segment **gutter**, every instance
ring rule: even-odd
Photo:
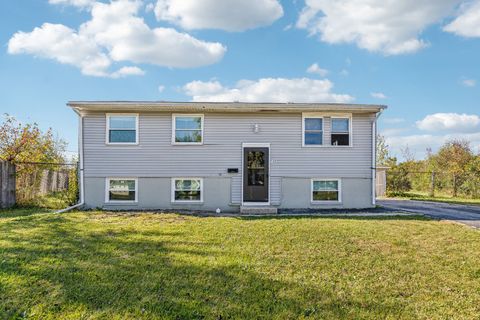
[[[83,131],[83,116],[75,109],[73,109],[79,117],[79,123],[78,132],[79,138],[78,142],[79,158],[79,202],[72,206],[59,210],[54,212],[58,214],[66,212],[82,206],[84,205],[84,164]]]
[[[77,112],[123,112],[127,111],[164,112],[267,112],[271,113],[282,112],[292,113],[293,112],[321,112],[325,111],[338,112],[340,109],[342,112],[375,113],[385,108],[385,105],[357,104],[321,103],[263,103],[227,102],[174,102],[142,101],[70,101],[66,104]]]
[[[372,124],[372,205],[375,206],[376,204],[376,154],[377,126],[377,121],[383,111],[383,109],[376,113],[375,118],[375,119]]]

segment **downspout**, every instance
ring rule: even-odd
[[[63,213],[82,206],[84,205],[84,168],[83,135],[83,115],[78,112],[78,111],[74,109],[78,116],[79,116],[78,139],[79,161],[79,202],[72,206],[57,211],[54,213]]]
[[[376,125],[378,119],[382,113],[383,110],[381,110],[375,114],[375,118],[372,124],[372,177],[372,205],[375,206],[376,204],[376,149],[377,129]]]

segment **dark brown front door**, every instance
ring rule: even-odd
[[[269,158],[269,149],[262,147],[244,147],[243,190],[243,202],[268,202],[269,200],[268,190]]]

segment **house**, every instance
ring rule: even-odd
[[[77,101],[67,103],[79,116],[79,130],[81,203],[88,208],[121,209],[182,209],[231,212],[258,210],[262,212],[275,212],[279,209],[365,208],[375,206],[375,170],[376,120],[385,106],[379,105],[309,103],[244,103],[156,102],[102,102]]]

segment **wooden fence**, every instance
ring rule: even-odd
[[[386,185],[387,173],[388,167],[385,167],[377,166],[376,171],[376,197],[384,197],[386,194]]]
[[[69,185],[69,168],[61,166],[54,166],[39,164],[22,163],[17,164],[16,177],[16,198],[17,204],[25,205],[38,198],[53,193],[67,190]]]
[[[16,204],[23,205],[28,205],[40,197],[55,193],[69,190],[70,184],[76,184],[76,179],[70,181],[73,173],[75,175],[75,167],[70,164],[55,164],[33,163],[21,163],[15,164],[5,161],[0,161],[0,208],[10,208]]]
[[[16,204],[16,169],[15,165],[9,162],[5,161],[0,161],[0,208],[9,208]]]

